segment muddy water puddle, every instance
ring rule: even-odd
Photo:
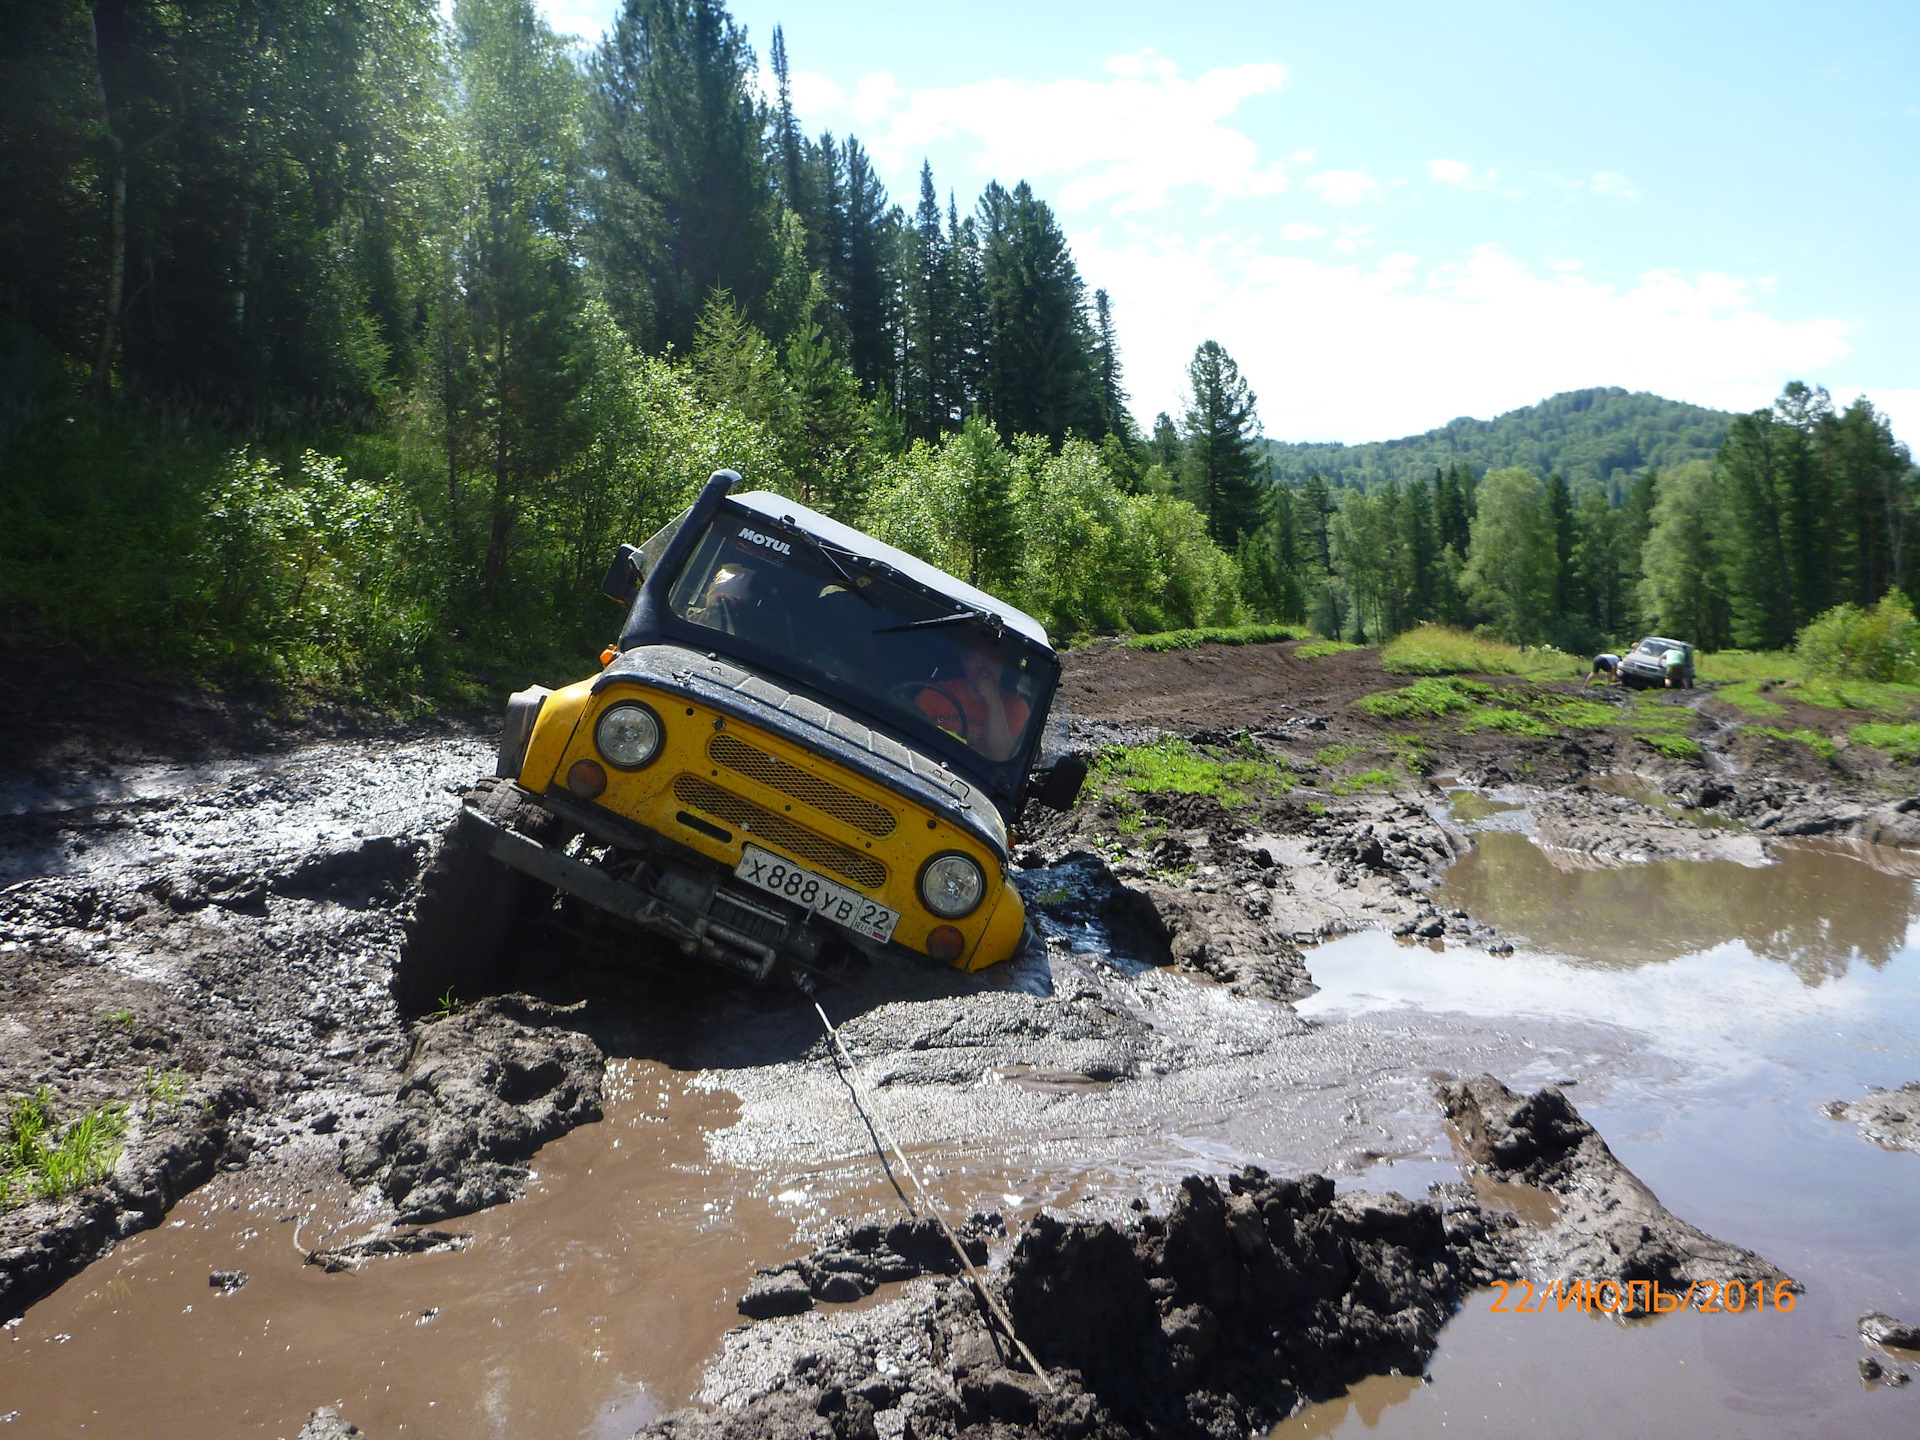
[[[1778,1264],[1807,1287],[1792,1313],[1685,1314],[1626,1324],[1596,1317],[1492,1313],[1497,1293],[1475,1297],[1443,1333],[1427,1382],[1377,1378],[1288,1422],[1279,1436],[1534,1435],[1545,1418],[1558,1434],[1903,1436],[1920,1435],[1920,1387],[1866,1386],[1858,1375],[1857,1317],[1869,1310],[1920,1315],[1920,1157],[1865,1144],[1851,1124],[1826,1118],[1821,1104],[1920,1077],[1920,890],[1910,854],[1814,844],[1783,847],[1765,868],[1709,860],[1567,871],[1519,834],[1479,834],[1474,853],[1448,873],[1442,898],[1528,942],[1512,956],[1459,947],[1436,951],[1366,934],[1326,945],[1309,958],[1320,992],[1299,1008],[1322,1021],[1456,1015],[1497,1020],[1517,1030],[1576,1021],[1635,1037],[1602,1067],[1559,1053],[1551,1067],[1618,1156],[1679,1215]],[[1418,1164],[1378,1167],[1367,1182],[1407,1190],[1424,1172]],[[1429,1165],[1452,1158],[1453,1146],[1437,1123]]]
[[[737,1101],[699,1076],[643,1061],[615,1061],[607,1071],[606,1118],[544,1148],[525,1199],[431,1228],[473,1236],[462,1251],[373,1260],[335,1275],[303,1262],[303,1250],[340,1245],[380,1228],[349,1212],[345,1190],[289,1198],[250,1191],[236,1174],[184,1200],[163,1228],[130,1239],[5,1331],[0,1343],[0,1411],[7,1440],[92,1434],[160,1440],[217,1435],[292,1437],[315,1406],[335,1403],[367,1434],[424,1437],[530,1436],[617,1440],[699,1395],[702,1372],[728,1329],[743,1322],[734,1305],[756,1269],[803,1253],[838,1217],[901,1214],[901,1200],[872,1156],[841,1157],[771,1176],[713,1161],[708,1140],[737,1119]],[[1114,1185],[1114,1176],[1082,1167],[1011,1166],[937,1146],[909,1149],[915,1167],[952,1216],[997,1209],[1014,1221],[1046,1205],[1073,1206]],[[248,1279],[229,1293],[208,1283],[212,1271],[239,1269]],[[1072,1089],[1074,1077],[1043,1074],[1006,1082]],[[900,1288],[889,1284],[858,1305],[878,1303]]]
[[[135,1237],[26,1315],[0,1346],[0,1412],[18,1411],[6,1433],[12,1436],[292,1436],[315,1406],[334,1402],[371,1435],[622,1436],[689,1396],[699,1367],[737,1316],[731,1305],[755,1267],[792,1250],[792,1228],[706,1155],[704,1136],[732,1119],[732,1097],[706,1091],[657,1066],[625,1061],[610,1072],[608,1118],[546,1147],[525,1200],[437,1227],[475,1236],[465,1251],[371,1261],[335,1275],[303,1263],[299,1245],[338,1244],[371,1228],[341,1213],[339,1196],[271,1197],[216,1183],[181,1204],[164,1228]],[[208,1283],[213,1269],[244,1269],[246,1285],[226,1295]]]

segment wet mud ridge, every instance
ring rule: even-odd
[[[1183,1437],[1243,1440],[1370,1374],[1420,1374],[1445,1323],[1469,1290],[1531,1271],[1572,1279],[1792,1282],[1761,1257],[1709,1237],[1671,1214],[1611,1153],[1558,1089],[1522,1097],[1487,1075],[1439,1090],[1475,1161],[1507,1182],[1530,1185],[1555,1198],[1557,1217],[1542,1227],[1479,1203],[1468,1186],[1441,1186],[1430,1200],[1337,1190],[1322,1174],[1282,1180],[1252,1166],[1223,1177],[1188,1177],[1166,1215],[1140,1214],[1122,1224],[1041,1214],[1021,1229],[1005,1265],[992,1279],[1019,1335],[1047,1368],[1045,1381],[1024,1371],[961,1283],[928,1282],[871,1310],[800,1314],[751,1326],[730,1336],[702,1394],[716,1409],[679,1411],[644,1433],[661,1440],[876,1440],[880,1437]]]

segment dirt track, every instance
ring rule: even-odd
[[[1245,1433],[1369,1370],[1420,1365],[1464,1284],[1606,1243],[1604,1214],[1536,1234],[1460,1195],[1412,1220],[1419,1242],[1314,1201],[1361,1275],[1440,1266],[1433,1283],[1392,1280],[1371,1319],[1321,1320],[1281,1388],[1255,1393],[1236,1377],[1253,1330],[1284,1346],[1288,1322],[1171,1272],[1173,1291],[1154,1290],[1169,1231],[1127,1221],[1129,1203],[1202,1205],[1184,1181],[1199,1149],[1216,1175],[1254,1154],[1304,1172],[1363,1168],[1439,1115],[1422,1073],[1554,1076],[1555,1054],[1604,1053],[1611,1040],[1545,1024],[1526,1037],[1438,1024],[1418,1038],[1302,1022],[1282,1003],[1313,988],[1300,946],[1353,930],[1498,943],[1484,922],[1433,903],[1435,878],[1473,843],[1450,817],[1433,780],[1534,788],[1539,840],[1586,864],[1693,855],[1759,860],[1774,835],[1851,834],[1897,843],[1920,835],[1870,762],[1813,773],[1716,745],[1710,698],[1694,722],[1709,756],[1683,765],[1613,732],[1538,739],[1369,720],[1351,701],[1395,684],[1368,650],[1300,662],[1282,645],[1151,654],[1102,645],[1071,656],[1064,693],[1085,744],[1189,736],[1208,753],[1272,760],[1289,782],[1230,806],[1209,795],[1093,793],[1068,817],[1035,818],[1019,837],[1024,889],[1050,941],[1046,955],[983,978],[879,976],[828,1001],[908,1145],[952,1168],[991,1135],[989,1166],[1044,1199],[1047,1174],[1080,1174],[1081,1224],[1118,1230],[1025,1230],[1006,1282],[1040,1332],[1073,1328],[1036,1297],[1086,1247],[1131,1246],[1191,1403],[1176,1424],[1099,1378],[1113,1357],[1050,1351],[1084,1404],[1042,1402],[989,1351],[974,1355],[965,1292],[938,1280],[863,1318],[809,1315],[748,1330],[704,1382],[731,1419],[674,1419],[669,1430],[891,1436],[917,1383],[916,1433],[950,1433],[992,1421],[1046,1434]],[[64,1108],[127,1103],[129,1143],[111,1182],[59,1203],[36,1202],[0,1214],[0,1312],[12,1316],[221,1169],[283,1195],[351,1181],[368,1220],[445,1221],[521,1194],[539,1146],[601,1115],[608,1059],[659,1061],[740,1097],[739,1116],[708,1142],[718,1160],[818,1197],[800,1235],[811,1242],[872,1210],[870,1151],[807,1009],[703,975],[631,967],[551,933],[525,956],[517,994],[407,1028],[385,993],[401,921],[424,858],[465,784],[489,768],[489,736],[464,730],[350,732],[262,747],[270,716],[179,696],[154,724],[108,706],[77,736],[47,737],[0,793],[8,823],[0,855],[1,1090],[50,1086]],[[925,1351],[917,1380],[875,1390],[856,1371],[890,1325]],[[1679,1260],[1717,1246],[1647,1198],[1647,1230]],[[1414,731],[1423,760],[1353,789],[1348,780],[1405,754]],[[1776,1274],[1734,1246],[1716,1263]],[[1611,782],[1628,771],[1660,784],[1665,796]],[[800,1377],[806,1345],[830,1357]]]

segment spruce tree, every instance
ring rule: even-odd
[[[605,294],[623,325],[646,347],[686,349],[710,293],[723,288],[756,320],[779,272],[777,194],[767,157],[754,54],[719,0],[628,0],[593,58],[590,151],[594,175],[592,249]]]
[[[1188,368],[1189,396],[1182,435],[1185,463],[1185,483],[1189,496],[1207,519],[1209,536],[1222,548],[1232,551],[1242,535],[1258,527],[1262,497],[1261,467],[1256,448],[1260,428],[1256,410],[1256,398],[1231,357],[1217,342],[1209,340],[1198,346]]]
[[[984,407],[1004,436],[1039,434],[1057,449],[1070,433],[1097,439],[1104,432],[1093,340],[1085,309],[1084,286],[1052,211],[1023,181],[1011,191],[990,183],[979,204],[986,371]]]

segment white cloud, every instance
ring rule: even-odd
[[[871,125],[883,119],[894,103],[904,97],[905,93],[889,72],[875,72],[861,77],[856,86],[854,95],[848,107],[856,120],[863,124]]]
[[[1497,173],[1490,170],[1476,174],[1467,163],[1451,159],[1435,159],[1428,162],[1429,178],[1439,183],[1475,191],[1489,189],[1498,179]]]
[[[1570,178],[1558,175],[1548,175],[1549,182],[1562,189],[1585,192],[1631,203],[1641,200],[1642,193],[1623,172],[1602,170],[1593,172],[1590,176]]]
[[[1201,339],[1216,338],[1234,355],[1258,392],[1267,432],[1280,438],[1361,441],[1418,433],[1462,414],[1487,417],[1560,391],[1618,384],[1727,409],[1764,407],[1789,377],[1812,373],[1847,353],[1847,326],[1836,319],[1786,322],[1757,309],[1751,282],[1722,275],[1649,272],[1629,286],[1609,286],[1572,271],[1539,271],[1490,246],[1458,261],[1425,265],[1402,251],[1373,264],[1323,263],[1291,251],[1234,250],[1222,241],[1183,242],[1164,236],[1106,247],[1098,233],[1071,237],[1089,282],[1112,292],[1136,409],[1144,416],[1177,406],[1185,362]],[[1920,419],[1920,392],[1881,392],[1888,400]]]
[[[1378,198],[1381,186],[1369,175],[1359,170],[1328,170],[1308,177],[1305,182],[1308,188],[1316,192],[1324,202],[1337,207],[1347,207]]]
[[[1904,441],[1916,454],[1920,454],[1920,388],[1870,388],[1864,391],[1874,407],[1886,416],[1897,439]],[[1851,402],[1855,393],[1840,386],[1835,393],[1835,403],[1843,407]]]
[[[1587,180],[1588,189],[1594,194],[1610,196],[1628,201],[1637,201],[1642,194],[1623,173],[1610,171],[1597,171]]]
[[[1107,201],[1117,211],[1148,209],[1168,204],[1171,189],[1197,185],[1213,199],[1276,195],[1289,184],[1281,162],[1263,162],[1255,141],[1226,122],[1246,100],[1281,89],[1287,73],[1276,63],[1252,63],[1209,71],[1188,82],[1174,63],[1148,50],[1109,59],[1105,79],[1038,82],[994,79],[963,86],[903,92],[889,73],[863,76],[850,99],[822,86],[802,110],[846,108],[866,130],[865,141],[883,172],[914,165],[930,144],[950,138],[975,139],[980,146],[969,158],[981,178],[1061,179],[1054,196],[1061,211],[1074,211]]]
[[[1314,224],[1295,222],[1283,225],[1280,232],[1281,240],[1289,242],[1295,242],[1323,238],[1325,233],[1322,227]]]

